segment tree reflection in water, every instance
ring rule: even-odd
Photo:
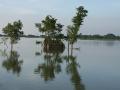
[[[62,62],[61,53],[64,51],[65,47],[63,43],[61,43],[63,42],[59,40],[45,39],[44,42],[43,53],[44,51],[44,63],[37,65],[39,66],[35,69],[35,73],[38,74],[40,73],[41,77],[43,77],[45,81],[52,80],[55,78],[56,74],[60,73],[61,71],[61,66]]]
[[[76,90],[85,90],[84,84],[82,82],[80,75],[78,71],[79,66],[80,67],[79,63],[77,63],[76,58],[75,56],[69,56],[69,55],[63,58],[66,60],[67,60],[67,64],[66,71],[68,75],[69,73],[71,80],[72,84],[73,82],[74,88]]]
[[[47,41],[44,41],[43,53],[44,57],[44,63],[38,65],[38,66],[35,70],[35,74],[40,74],[41,76],[44,80],[45,81],[47,81],[55,79],[56,75],[60,73],[62,71],[61,67],[62,69],[62,65],[65,60],[66,62],[66,69],[65,69],[67,74],[70,75],[70,79],[73,85],[74,85],[74,89],[77,90],[85,90],[84,84],[82,82],[80,75],[78,71],[79,66],[80,67],[79,63],[77,63],[77,57],[72,55],[74,50],[69,50],[69,47],[68,49],[68,55],[62,55],[63,51],[64,53],[65,48],[64,44],[60,39],[60,42],[53,40],[55,41],[50,41],[51,40]],[[69,55],[70,52],[69,51],[71,51],[71,55]],[[59,46],[59,43],[63,43],[61,44]],[[56,42],[58,43],[53,43]],[[72,47],[71,49],[73,49]]]
[[[11,54],[7,55],[7,59],[3,61],[2,65],[8,72],[11,71],[14,73],[12,74],[17,74],[19,77],[19,75],[21,71],[21,66],[23,62],[23,60],[19,60],[20,55],[19,55],[17,51],[10,51],[10,53]]]

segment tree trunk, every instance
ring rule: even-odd
[[[73,56],[73,44],[71,44],[71,56]]]
[[[11,53],[13,49],[13,44],[11,39]]]
[[[68,41],[68,62],[69,60],[69,39]]]

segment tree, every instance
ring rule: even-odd
[[[22,22],[19,20],[14,22],[12,23],[14,24],[8,23],[9,24],[2,29],[3,33],[9,37],[11,42],[11,46],[12,48],[12,44],[17,43],[18,40],[20,40],[20,36],[23,35],[23,31],[21,31],[21,30],[23,26]]]
[[[77,36],[80,29],[80,27],[82,24],[84,19],[87,15],[88,11],[83,8],[85,7],[81,6],[77,8],[77,11],[76,16],[74,16],[72,20],[73,24],[74,25],[70,25],[67,27],[67,31],[68,43],[68,49],[69,47],[69,42],[71,44],[71,48],[74,48],[73,47],[73,45],[77,40]],[[71,49],[71,53],[72,53],[72,51],[73,49]]]
[[[39,32],[45,33],[45,35],[50,36],[50,35],[54,35],[58,34],[62,31],[63,25],[59,23],[57,23],[57,19],[53,18],[53,17],[49,15],[47,16],[46,17],[44,21],[43,19],[41,23],[37,23],[34,25],[38,28]]]
[[[66,28],[68,29],[67,33],[68,35],[68,39],[70,42],[70,44],[72,44],[77,41],[77,37],[78,29],[74,26],[70,26],[70,25]]]
[[[85,7],[81,6],[77,8],[77,11],[76,16],[74,16],[72,20],[73,24],[74,25],[69,25],[67,28],[67,33],[70,43],[71,44],[72,44],[77,41],[77,36],[79,29],[80,31],[80,27],[82,24],[84,19],[87,15],[88,11],[83,8]]]

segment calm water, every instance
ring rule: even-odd
[[[68,54],[67,42],[63,41],[65,45],[65,49],[64,49],[59,52],[52,52],[52,49],[49,53],[44,50],[42,45],[36,45],[35,41],[40,39],[26,39],[22,38],[19,42],[18,44],[14,45],[14,48],[11,52],[9,46],[8,48],[4,47],[6,46],[0,45],[0,90],[120,90],[120,42],[118,41],[105,41],[79,40],[74,46],[73,53],[71,56],[71,53]],[[41,41],[43,41],[42,38]]]

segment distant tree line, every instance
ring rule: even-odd
[[[79,34],[77,37],[77,38],[82,39],[90,39],[88,40],[92,39],[93,40],[95,39],[106,40],[104,39],[109,40],[120,40],[120,36],[117,36],[111,33],[104,35],[94,34],[96,35],[85,35]]]
[[[90,40],[101,39],[102,40],[107,39],[110,40],[108,39],[112,40],[110,39],[116,40],[120,40],[120,36],[116,36],[115,34],[109,33],[105,35],[96,34],[92,35],[84,35],[80,33],[81,34],[79,34],[76,36],[78,40],[79,39]],[[45,35],[37,35],[29,34],[27,35],[22,35],[19,37],[33,38],[45,38]],[[59,34],[59,35],[53,37],[56,38],[63,39],[67,39],[68,37],[63,34]],[[0,37],[4,37],[2,36],[7,37],[7,35],[4,35],[0,34]]]

